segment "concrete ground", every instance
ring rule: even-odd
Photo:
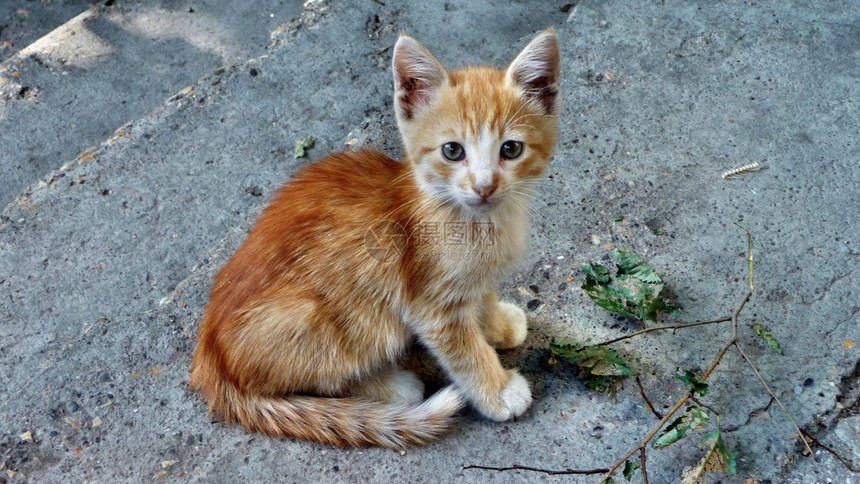
[[[0,108],[0,161],[4,175],[24,172],[37,151],[45,162],[2,193],[8,199],[0,224],[0,482],[274,481],[279,482],[599,482],[599,476],[552,476],[535,472],[462,469],[466,465],[591,469],[609,466],[636,446],[657,423],[632,378],[623,382],[614,397],[588,390],[569,365],[549,365],[548,341],[556,335],[593,344],[635,331],[640,324],[602,311],[582,293],[580,264],[605,257],[623,243],[646,257],[662,275],[683,312],[661,320],[668,325],[731,315],[748,288],[745,226],[755,237],[755,293],[740,315],[742,346],[799,425],[856,467],[860,467],[860,338],[860,211],[860,105],[860,4],[853,2],[522,1],[518,2],[320,0],[307,2],[301,19],[290,21],[295,3],[274,11],[277,29],[259,19],[260,31],[274,30],[269,48],[228,59],[211,53],[222,37],[175,44],[203,66],[198,79],[168,86],[170,77],[143,73],[157,95],[141,112],[123,115],[100,140],[77,139],[70,154],[56,148],[67,143],[47,133],[103,123],[114,107],[82,102],[75,116],[58,108],[33,116],[39,96],[6,97]],[[390,54],[398,32],[410,32],[452,67],[480,62],[504,66],[539,29],[555,27],[563,48],[564,104],[558,150],[537,198],[531,247],[521,266],[503,281],[502,296],[530,309],[530,333],[523,347],[501,353],[505,365],[519,368],[533,386],[534,404],[522,418],[499,425],[465,411],[455,431],[436,444],[402,453],[378,449],[334,449],[299,441],[268,438],[209,421],[201,399],[185,389],[197,325],[215,273],[229,258],[274,189],[305,162],[291,156],[296,140],[313,135],[312,161],[353,141],[398,156],[400,147],[391,111]],[[710,377],[710,393],[701,401],[720,412],[724,440],[737,457],[738,474],[710,476],[706,482],[852,483],[860,477],[818,445],[815,460],[803,454],[793,427],[733,348]],[[725,324],[649,334],[614,345],[637,372],[656,410],[666,411],[686,392],[674,373],[706,368],[731,335]],[[170,42],[174,17],[191,7],[170,1],[147,23],[132,22],[138,3],[128,2],[129,21],[114,23],[113,41],[99,34],[87,46]],[[700,433],[662,450],[648,449],[648,482],[677,482],[683,469],[701,460]],[[66,76],[122,87],[126,50],[113,49]],[[87,94],[22,81],[40,62],[25,55],[26,70],[0,72],[6,94],[28,86],[63,105]],[[775,354],[751,329],[755,321],[767,327],[782,345],[783,355]],[[754,161],[764,168],[726,181],[721,172]],[[418,354],[410,359],[437,386],[441,375]],[[238,17],[223,8],[209,20],[228,27]],[[150,62],[145,48],[129,58]]]
[[[137,0],[45,2],[10,0],[0,10],[10,10],[0,24],[0,45],[21,46],[8,56],[0,49],[0,58],[6,59],[0,66],[0,147],[0,162],[5,174],[0,181],[0,207],[8,204],[32,182],[88,148],[102,142],[122,124],[145,116],[171,95],[196,81],[203,75],[257,56],[269,46],[269,33],[284,21],[302,15],[301,4],[288,0],[263,0],[252,2],[241,0]],[[45,28],[52,21],[64,25],[52,31]]]

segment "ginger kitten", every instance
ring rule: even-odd
[[[191,386],[207,398],[210,411],[220,418],[269,435],[300,438],[337,446],[377,445],[396,449],[428,443],[448,429],[454,415],[467,401],[490,420],[503,421],[523,414],[532,400],[528,384],[516,370],[504,370],[494,348],[511,348],[524,342],[527,329],[524,310],[497,299],[496,283],[520,258],[527,246],[528,210],[534,187],[546,168],[555,145],[560,98],[560,57],[557,37],[551,29],[536,36],[505,71],[481,66],[449,72],[429,51],[410,36],[400,36],[393,53],[396,115],[407,157],[402,163],[370,150],[337,153],[305,168],[278,192],[237,252],[218,274],[201,325],[191,371]],[[454,383],[425,400],[423,383],[396,363],[415,335],[429,350]]]

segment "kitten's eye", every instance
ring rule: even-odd
[[[516,141],[509,141],[511,140],[505,142],[502,146],[500,150],[500,156],[504,159],[514,159],[520,156],[522,152],[523,148],[523,143]]]
[[[450,142],[443,145],[442,150],[443,156],[451,161],[462,161],[465,157],[465,151],[463,147],[459,144],[454,142]]]

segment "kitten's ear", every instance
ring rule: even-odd
[[[407,120],[412,119],[417,108],[430,103],[434,98],[436,90],[442,85],[448,81],[448,73],[442,63],[437,60],[429,50],[412,37],[402,34],[396,44],[394,49],[392,66],[395,85],[395,102],[397,106],[397,112]]]
[[[522,89],[527,97],[532,98],[540,102],[544,109],[546,114],[557,114],[560,107],[560,52],[557,38],[552,28],[541,33],[527,45],[511,64],[508,68],[506,73],[508,81]]]

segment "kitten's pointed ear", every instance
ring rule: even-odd
[[[395,85],[395,103],[397,107],[397,113],[408,120],[412,119],[417,109],[433,101],[436,90],[442,85],[448,81],[448,73],[442,63],[437,60],[429,50],[412,37],[402,34],[396,44],[394,49],[392,66]]]
[[[557,114],[560,107],[560,53],[558,40],[553,29],[549,29],[541,33],[526,46],[507,69],[507,78],[509,82],[523,90],[526,96],[534,99],[541,103],[546,114]]]

